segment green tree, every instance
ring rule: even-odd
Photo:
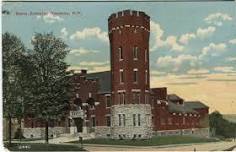
[[[217,111],[214,112],[209,115],[209,119],[210,129],[216,136],[221,136],[225,138],[227,138],[234,137],[235,139],[236,124],[228,121],[229,120],[224,119],[222,114],[221,114]]]
[[[22,108],[23,100],[23,90],[21,86],[22,81],[21,77],[23,74],[21,70],[22,69],[20,63],[25,53],[25,48],[23,44],[19,38],[14,35],[7,32],[3,34],[2,38],[2,42],[3,50],[2,48],[3,56],[3,98],[4,104],[3,102],[4,110],[4,117],[8,119],[8,136],[9,144],[11,144],[12,128],[12,118],[20,118],[19,122],[21,125],[21,121],[23,114]]]
[[[66,56],[69,52],[67,45],[60,39],[55,37],[52,33],[44,34],[36,33],[32,41],[33,49],[30,51],[31,53],[33,63],[32,66],[32,80],[33,78],[32,87],[33,103],[31,107],[32,112],[34,117],[43,121],[45,125],[45,142],[48,143],[48,134],[49,122],[61,119],[65,114],[64,108],[68,106],[68,102],[70,98],[70,81],[71,72],[67,70],[68,66],[64,60]]]

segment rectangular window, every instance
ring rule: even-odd
[[[140,93],[138,92],[136,92],[136,102],[137,104],[140,103]]]
[[[133,114],[133,126],[136,126],[136,114]]]
[[[145,74],[145,83],[148,84],[148,73],[146,69]]]
[[[111,105],[111,97],[110,96],[106,96],[106,107],[110,107]]]
[[[123,91],[122,96],[122,104],[125,104],[125,93]]]
[[[124,81],[124,74],[123,69],[120,69],[120,83],[123,83]]]
[[[95,127],[96,126],[96,122],[95,117],[92,117],[92,127]]]
[[[141,126],[141,114],[138,114],[138,126]]]
[[[136,45],[133,49],[133,59],[136,60],[138,59],[138,47]]]
[[[118,94],[119,96],[119,103],[121,104],[125,104],[125,93],[123,92]]]
[[[109,126],[110,128],[111,124],[111,117],[109,116],[106,117],[107,126]]]
[[[138,80],[138,70],[136,69],[135,68],[133,72],[134,76],[133,74],[134,80],[134,82],[137,82]]]
[[[121,120],[121,114],[118,114],[119,120],[119,126],[121,126],[122,125]]]
[[[136,104],[140,103],[140,93],[138,92],[133,92],[133,103]]]
[[[126,118],[124,113],[123,115],[123,126],[127,125],[126,124]]]
[[[185,125],[185,117],[183,117],[183,125]]]
[[[145,51],[145,62],[149,61],[148,60],[148,53],[146,49]]]
[[[122,60],[123,60],[123,54],[122,47],[120,47],[118,48],[119,54],[119,59]]]

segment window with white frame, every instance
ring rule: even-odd
[[[145,83],[148,84],[148,72],[149,71],[145,70]]]
[[[133,95],[133,103],[135,104],[139,104],[140,102],[140,92],[134,92],[132,93]]]
[[[138,59],[138,48],[139,47],[135,46],[133,48],[133,59],[136,60]]]
[[[123,115],[123,126],[127,125],[126,124],[126,117],[124,113]]]
[[[89,97],[90,99],[92,97],[92,93],[90,91],[88,95]]]
[[[136,84],[138,81],[138,69],[133,69],[133,79]]]
[[[121,104],[125,104],[125,92],[120,92],[119,94],[118,92],[119,103]]]
[[[124,83],[124,73],[123,69],[120,69],[120,83]]]
[[[110,116],[106,116],[107,127],[108,125],[110,128],[111,124],[111,117]]]
[[[105,97],[106,99],[106,107],[110,107],[111,105],[111,96],[107,96]]]
[[[136,126],[136,114],[133,114],[133,126]]]
[[[118,50],[119,56],[119,60],[123,60],[123,52],[122,47],[119,47]]]
[[[122,124],[121,120],[122,122],[121,118],[121,114],[118,114],[118,118],[119,120],[118,125],[121,126]]]
[[[138,114],[138,126],[141,126],[141,114]]]

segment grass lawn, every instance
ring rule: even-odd
[[[3,145],[10,151],[86,151],[78,146],[80,145],[69,145],[51,144],[35,143],[20,143],[22,144],[13,143],[11,147],[10,147],[6,144]]]
[[[161,145],[180,144],[193,143],[210,142],[218,141],[214,139],[201,138],[197,137],[185,136],[169,136],[157,137],[157,136],[150,139],[142,140],[123,140],[105,139],[96,139],[84,140],[83,143],[86,144],[96,144],[115,145],[121,145],[140,146],[155,146]],[[73,141],[75,142],[69,142],[72,143],[78,143],[78,141]]]

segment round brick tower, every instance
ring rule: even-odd
[[[145,104],[145,95],[149,96],[149,90],[150,86],[149,81],[149,44],[150,22],[150,17],[143,12],[125,10],[111,15],[108,20],[109,24],[109,31],[111,62],[112,83],[113,99],[114,104]]]
[[[112,92],[112,98],[113,104],[112,108],[113,136],[115,138],[147,138],[149,135],[149,128],[151,125],[151,110],[149,100],[150,87],[149,78],[149,46],[150,24],[150,17],[143,12],[137,11],[128,10],[124,10],[113,14],[109,17],[108,21],[108,25],[110,45],[111,64]]]

